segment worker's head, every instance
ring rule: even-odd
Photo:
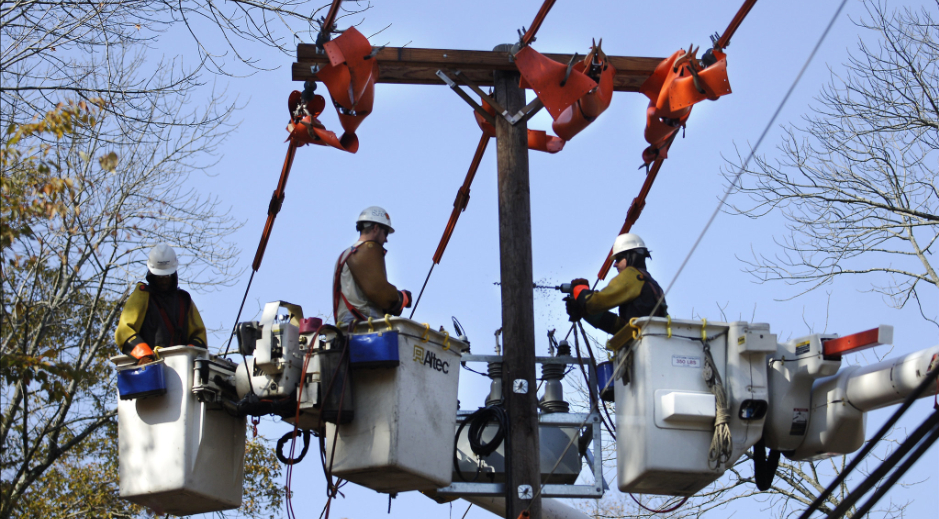
[[[362,211],[356,222],[356,229],[360,234],[360,240],[369,241],[374,241],[384,245],[388,240],[388,235],[394,232],[389,215],[383,208],[376,206],[371,206]]]
[[[174,249],[165,243],[160,243],[153,247],[149,254],[147,263],[148,271],[147,278],[148,284],[158,291],[166,291],[176,289],[178,280],[177,274],[178,264],[178,260]]]
[[[613,264],[619,272],[629,267],[644,269],[646,268],[645,259],[652,257],[643,241],[639,236],[631,233],[625,233],[618,236],[615,241],[612,252],[613,254]]]

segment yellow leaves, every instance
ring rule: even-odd
[[[76,179],[65,177],[60,173],[61,159],[53,152],[57,149],[49,143],[49,137],[59,140],[70,137],[80,130],[93,128],[97,123],[96,116],[104,106],[105,102],[99,98],[86,101],[60,103],[52,110],[28,123],[9,125],[0,152],[0,165],[4,173],[2,177],[2,205],[0,215],[5,224],[0,231],[0,247],[7,249],[16,239],[33,237],[33,226],[41,221],[66,216],[71,212],[77,213],[77,208],[69,207],[65,194],[76,187]],[[120,158],[113,150],[98,159],[102,169],[115,173]],[[79,153],[79,160],[89,161],[87,153]],[[31,140],[39,140],[38,144],[28,145]]]
[[[99,158],[99,163],[104,170],[114,173],[116,170],[118,162],[118,155],[113,151]]]

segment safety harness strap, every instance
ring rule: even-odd
[[[366,320],[365,314],[363,314],[349,302],[342,292],[341,285],[341,279],[342,271],[348,260],[359,248],[354,246],[342,253],[338,262],[334,278],[334,284],[333,305],[335,322],[338,324],[338,303],[340,298],[349,312],[353,314],[357,320]]]

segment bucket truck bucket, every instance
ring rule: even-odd
[[[461,354],[469,348],[465,343],[420,323],[403,318],[386,319],[359,323],[350,337],[350,355],[356,360],[362,352],[351,351],[356,344],[369,345],[365,356],[376,362],[352,363],[352,386],[355,397],[355,418],[351,423],[339,425],[326,424],[327,465],[332,461],[332,474],[376,491],[390,493],[417,490],[435,490],[451,484]],[[384,340],[356,340],[360,336],[380,335],[396,336],[397,355],[389,355]]]
[[[615,381],[618,488],[624,492],[672,495],[692,495],[714,481],[761,437],[768,396],[765,356],[776,350],[776,335],[770,333],[768,324],[725,323],[657,318],[640,318],[635,322],[641,329],[635,338],[617,351]],[[705,381],[708,370],[704,344],[709,346],[716,370],[723,382],[731,445],[723,463],[712,463],[709,459],[710,446],[715,431],[716,397]]]
[[[246,428],[245,419],[233,417],[224,410],[199,401],[193,391],[194,369],[197,359],[216,360],[206,349],[189,346],[176,346],[159,350],[164,368],[165,394],[141,399],[118,401],[119,477],[120,496],[136,504],[146,506],[160,513],[186,515],[238,508],[242,502]],[[137,361],[133,357],[123,355],[110,358],[118,369],[132,366]]]

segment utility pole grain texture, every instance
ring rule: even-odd
[[[541,519],[541,497],[532,499],[540,484],[540,458],[536,394],[535,347],[532,282],[533,278],[527,124],[523,121],[514,126],[497,114],[496,124],[498,177],[502,318],[504,343],[503,390],[509,425],[506,449],[506,519],[514,519],[526,508],[534,519]],[[496,70],[494,74],[495,99],[512,115],[525,107],[525,91],[519,87],[520,74],[516,71]],[[511,45],[499,45],[494,51],[509,52]]]

